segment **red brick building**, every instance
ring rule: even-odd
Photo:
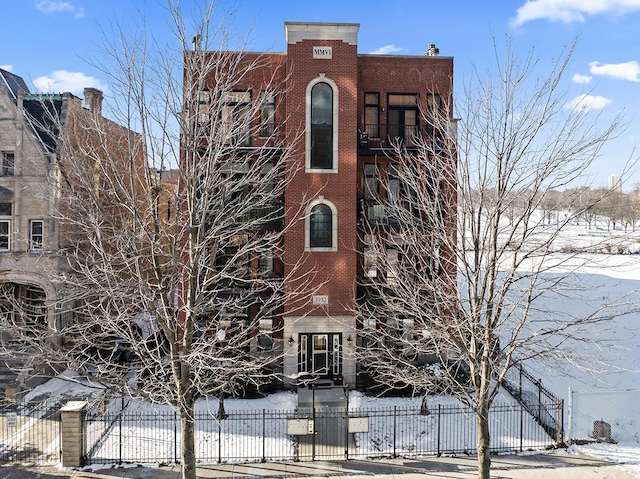
[[[245,53],[248,62],[262,57],[262,66],[234,87],[235,91],[251,90],[264,77],[276,78],[285,87],[286,95],[275,95],[268,121],[285,124],[286,139],[293,149],[294,168],[289,165],[289,176],[284,197],[286,234],[284,238],[282,264],[277,268],[287,279],[284,291],[293,291],[302,285],[310,291],[304,301],[286,299],[280,313],[272,321],[274,353],[282,354],[282,368],[286,385],[293,385],[299,376],[338,378],[353,386],[356,380],[356,364],[353,353],[358,343],[358,326],[355,314],[359,287],[364,281],[364,222],[384,218],[384,206],[370,198],[365,182],[379,180],[373,176],[391,175],[394,167],[386,167],[398,159],[391,157],[390,138],[406,140],[405,147],[411,148],[411,138],[425,130],[420,114],[429,104],[452,104],[453,58],[439,56],[433,46],[425,56],[358,55],[358,24],[310,23],[286,22],[287,53]],[[257,135],[246,141],[247,151],[268,145]],[[442,273],[455,279],[455,270]],[[304,284],[312,276],[313,285]]]

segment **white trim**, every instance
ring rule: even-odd
[[[44,248],[45,234],[44,227],[45,229],[45,224],[44,220],[40,219],[33,219],[29,221],[29,251],[42,251]],[[41,224],[41,233],[37,236],[41,236],[40,247],[34,247],[34,239],[33,241],[34,233],[33,228],[36,222]]]
[[[337,209],[333,203],[323,198],[319,198],[309,203],[305,211],[305,251],[320,252],[336,252],[338,243],[337,239],[338,235],[338,213]],[[323,204],[329,207],[332,213],[332,247],[310,247],[310,217],[311,211],[315,205]]]
[[[339,116],[338,112],[339,108],[338,93],[338,88],[336,83],[321,73],[318,77],[311,80],[307,86],[305,96],[305,171],[308,173],[338,173],[339,158],[338,141],[338,122]],[[332,159],[333,167],[330,169],[311,168],[311,90],[316,84],[321,82],[326,83],[331,87],[333,95],[332,116]]]
[[[288,44],[294,44],[304,40],[335,40],[342,41],[351,45],[357,45],[358,36],[358,32],[360,25],[359,23],[342,23],[300,22],[285,22],[285,38]]]
[[[1,218],[0,223],[6,223],[7,225],[7,231],[6,235],[7,239],[7,248],[0,248],[0,251],[11,251],[11,233],[12,223],[11,219],[2,219]],[[2,232],[1,236],[5,236],[4,232],[3,234]]]

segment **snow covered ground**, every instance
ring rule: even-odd
[[[640,312],[636,311],[614,318],[612,325],[596,326],[590,330],[595,342],[588,344],[575,344],[575,362],[560,361],[551,365],[543,363],[528,363],[527,368],[540,378],[546,387],[564,399],[567,413],[573,399],[573,416],[572,421],[573,436],[584,436],[586,417],[589,422],[600,419],[610,424],[612,437],[618,444],[572,445],[567,452],[586,454],[618,462],[629,472],[640,478],[640,356]],[[583,224],[569,226],[562,234],[559,241],[560,247],[587,250],[575,259],[580,265],[572,279],[577,286],[574,294],[558,295],[552,300],[559,311],[584,312],[592,311],[602,304],[618,302],[623,295],[628,305],[618,307],[623,311],[640,307],[640,232],[608,231],[603,223],[588,230]],[[607,251],[624,251],[626,254],[608,254]],[[557,271],[568,270],[569,264]]]
[[[622,467],[640,478],[640,408],[636,407],[640,399],[640,312],[615,317],[615,327],[595,327],[592,333],[596,341],[589,346],[576,346],[576,360],[572,363],[561,362],[550,367],[546,364],[528,364],[527,368],[540,377],[547,388],[565,399],[565,404],[569,406],[570,390],[587,392],[574,394],[583,399],[591,393],[593,400],[588,409],[595,409],[593,413],[612,425],[612,436],[618,444],[573,445],[565,453],[581,453],[609,459],[620,463]],[[560,239],[562,246],[587,250],[578,258],[588,260],[574,274],[577,295],[557,295],[555,307],[560,311],[587,311],[627,293],[630,302],[640,305],[640,253],[640,233],[609,232],[603,226],[586,229],[584,225],[576,225],[567,229]],[[99,389],[55,379],[33,390],[26,398],[46,397],[57,400],[82,396],[91,397],[99,394]],[[226,409],[292,409],[295,405],[295,395],[279,394],[259,400],[226,400]],[[356,395],[353,402],[360,407],[383,407],[385,400]],[[623,251],[627,254],[610,254],[606,251]]]

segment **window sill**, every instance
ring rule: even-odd
[[[337,247],[305,247],[305,252],[337,252]]]
[[[333,174],[337,174],[339,169],[335,168],[327,169],[317,168],[306,168],[305,172],[308,173],[318,173]]]

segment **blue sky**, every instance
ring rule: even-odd
[[[506,34],[511,35],[515,49],[525,55],[532,47],[540,62],[538,67],[543,73],[548,61],[557,56],[577,37],[578,43],[567,77],[568,105],[580,100],[605,121],[623,110],[629,126],[616,140],[607,146],[592,171],[595,184],[605,186],[609,174],[622,172],[625,162],[640,145],[640,26],[640,0],[448,0],[437,2],[418,0],[326,0],[319,2],[300,0],[217,0],[218,11],[233,11],[229,28],[249,41],[248,50],[285,52],[284,21],[301,21],[360,23],[358,52],[422,55],[428,43],[436,43],[441,55],[455,57],[455,87],[459,92],[475,66],[481,71],[491,66],[494,55],[492,35],[500,39]],[[81,96],[84,86],[94,86],[110,92],[105,75],[91,64],[100,57],[105,39],[115,26],[144,18],[147,27],[153,29],[156,35],[171,35],[165,0],[2,0],[3,27],[0,31],[0,67],[22,76],[35,91],[70,91]],[[626,191],[640,181],[640,169],[624,177]],[[182,0],[183,10],[187,13],[196,8],[198,1]]]

